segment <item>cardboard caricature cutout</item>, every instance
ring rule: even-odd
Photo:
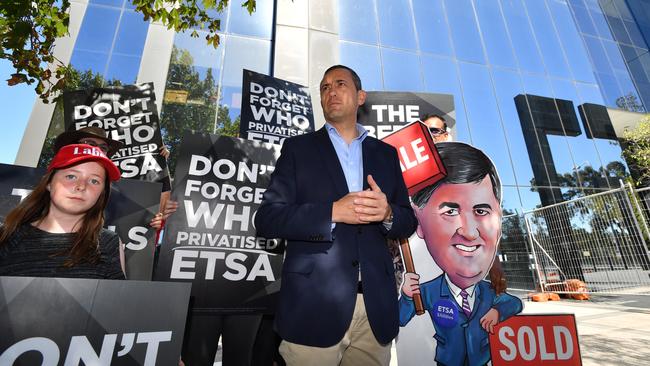
[[[416,273],[405,273],[399,303],[401,327],[397,345],[399,364],[417,365],[441,363],[447,365],[485,365],[490,359],[488,331],[493,330],[495,325],[522,311],[522,304],[519,299],[505,292],[497,294],[491,284],[487,280],[495,259],[501,232],[501,185],[494,164],[483,152],[467,144],[458,142],[445,142],[434,145],[446,170],[446,176],[435,183],[422,188],[412,195],[413,206],[419,222],[416,234],[410,239]],[[413,298],[419,292],[426,315],[417,317]]]

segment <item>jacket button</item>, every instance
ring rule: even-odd
[[[361,234],[362,233],[362,229],[361,226],[358,226],[357,232],[359,233],[357,234]]]
[[[359,262],[358,260],[354,260],[353,262],[352,260],[352,266],[354,267],[358,267],[359,263]]]

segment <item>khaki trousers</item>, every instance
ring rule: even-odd
[[[339,343],[330,347],[318,347],[308,346],[282,341],[279,351],[288,366],[335,366],[339,365],[348,366],[364,366],[369,365],[388,366],[390,362],[391,344],[380,344],[373,334],[368,321],[362,294],[358,293],[352,320],[350,326]]]

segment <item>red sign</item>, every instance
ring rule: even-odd
[[[568,315],[522,315],[514,316],[496,326],[489,339],[492,363],[493,366],[512,365],[520,366],[537,365],[575,366],[582,365],[581,360],[576,324],[574,314]]]
[[[412,195],[421,189],[438,181],[446,176],[446,170],[435,147],[430,133],[425,125],[420,122],[414,122],[391,134],[381,140],[391,145],[397,149],[404,181],[408,189],[409,195]]]

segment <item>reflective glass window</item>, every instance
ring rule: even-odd
[[[174,41],[165,88],[165,96],[161,112],[161,131],[165,142],[170,148],[171,155],[169,159],[170,171],[174,173],[176,159],[183,134],[188,130],[193,130],[197,132],[214,133],[217,114],[228,115],[228,110],[218,106],[220,91],[221,68],[224,48],[224,38],[217,49],[207,46],[204,39],[205,33],[201,32],[198,38],[191,38],[188,32],[176,34]]]
[[[537,47],[532,31],[531,32],[529,21],[521,0],[501,0],[502,9],[505,20],[509,30],[516,56],[519,61],[519,65],[522,70],[526,70],[531,72],[544,73],[544,67],[541,61],[542,57],[539,53]]]
[[[481,65],[459,62],[460,77],[463,89],[464,100],[466,108],[473,145],[483,150],[493,161],[497,167],[503,184],[516,185],[509,152],[496,102],[490,77],[487,67]]]
[[[572,158],[564,132],[565,128],[562,115],[569,121],[571,117],[575,118],[573,122],[578,123],[576,115],[566,115],[574,112],[573,111],[559,110],[558,101],[554,101],[549,104],[539,104],[540,107],[546,109],[541,111],[536,117],[535,123],[537,135],[549,178],[552,185],[557,185],[558,174],[571,173],[574,165]],[[549,98],[554,98],[554,94],[546,77],[530,74],[522,74],[522,78],[525,90],[527,94]],[[534,96],[529,98],[534,100]]]
[[[257,37],[267,39],[271,39],[273,23],[273,1],[264,0],[256,2],[256,9],[254,13],[249,14],[246,8],[242,6],[239,2],[231,2],[230,7],[230,16],[228,33]],[[225,24],[222,23],[222,30]]]
[[[475,2],[477,14],[489,62],[491,64],[512,68],[517,68],[516,60],[513,54],[512,49],[502,15],[499,7],[495,5],[493,0],[480,0]]]
[[[445,16],[442,0],[413,0],[412,2],[420,50],[424,52],[442,55],[452,56],[453,53],[450,41],[449,28]]]
[[[502,185],[502,196],[501,205],[504,215],[514,213],[521,208],[521,204],[517,187],[515,186]]]
[[[385,48],[382,48],[381,51],[383,63],[384,81],[385,90],[390,91],[411,91],[415,92],[423,90],[423,85],[420,73],[420,68],[418,56],[414,53]]]
[[[340,39],[345,40],[362,42],[372,44],[378,44],[377,23],[376,18],[375,5],[373,0],[357,0],[353,1],[339,1],[339,33]]]
[[[587,36],[583,36],[588,49],[592,63],[595,67],[597,72],[604,73],[613,74],[606,55],[602,45],[599,39],[593,37]]]
[[[89,4],[96,4],[103,5],[120,8],[123,7],[125,0],[89,0]]]
[[[221,104],[229,108],[230,119],[234,120],[239,116],[241,108],[241,97],[243,69],[255,71],[259,73],[266,74],[270,74],[270,42],[241,37],[229,36],[226,40],[223,76],[223,80],[222,84],[224,88],[221,99]]]
[[[536,208],[541,207],[541,202],[540,195],[538,191],[532,187],[526,186],[519,186],[518,189],[522,204],[522,210],[529,211]]]
[[[140,65],[140,56],[114,54],[111,55],[109,64],[105,74],[106,81],[115,80],[119,80],[124,84],[135,84]]]
[[[605,16],[602,12],[600,8],[596,9],[591,8],[589,11],[591,15],[597,30],[601,38],[606,39],[612,40],[613,38]]]
[[[89,5],[87,9],[77,38],[75,44],[75,50],[81,50],[108,53],[111,49],[121,12],[119,9],[106,7]]]
[[[631,40],[632,44],[638,47],[644,48],[648,47],[639,29],[634,21],[628,20],[624,20],[624,24],[627,30]]]
[[[75,50],[72,55],[70,63],[76,70],[81,71],[85,71],[90,70],[101,75],[103,77],[106,69],[107,63],[107,54],[103,53],[88,51],[79,50]]]
[[[602,3],[602,10],[604,13],[604,15],[614,37],[618,42],[622,42],[628,44],[632,44],[628,34],[626,30],[623,22],[620,18],[620,15],[613,2],[609,1]]]
[[[567,3],[556,1],[548,1],[547,3],[561,42],[563,46],[573,77],[577,80],[595,83],[595,79],[593,73],[593,69],[589,61],[587,53],[584,44],[581,39],[569,10]]]
[[[457,59],[481,63],[485,63],[484,55],[472,4],[470,0],[445,0],[445,6],[450,27],[455,52]]]
[[[614,71],[622,71],[627,73],[627,68],[623,59],[621,52],[618,47],[618,46],[615,42],[611,41],[603,40],[602,45]]]
[[[546,6],[545,1],[533,0],[526,0],[525,3],[536,38],[548,73],[552,76],[567,78],[571,78],[571,74],[567,65],[562,47],[557,37],[554,25],[551,19]]]
[[[149,23],[144,21],[141,14],[130,11],[124,11],[120,20],[119,27],[115,41],[113,52],[128,55],[141,56],[144,48]]]
[[[596,146],[598,153],[603,164],[606,168],[611,162],[619,162],[625,166],[627,165],[621,157],[621,147],[617,140],[609,140],[597,138],[593,138],[594,142]],[[604,104],[601,95],[597,86],[592,84],[584,84],[578,83],[576,85],[580,104],[585,103]]]
[[[499,110],[501,117],[504,122],[504,131],[506,135],[511,155],[515,157],[512,162],[515,173],[517,183],[520,185],[529,185],[534,176],[531,164],[531,159],[528,152],[528,148],[540,150],[535,145],[527,146],[524,136],[524,128],[521,123],[515,102],[515,97],[524,93],[519,73],[501,69],[493,69],[492,73]],[[530,134],[532,140],[536,140],[534,129],[526,129],[526,133]]]
[[[341,64],[346,65],[355,70],[361,79],[364,90],[374,91],[383,90],[381,66],[379,51],[379,47],[362,44],[340,41],[340,60]]]
[[[633,21],[635,19],[634,18],[627,6],[626,1],[627,0],[613,0],[618,11],[621,16],[622,19],[627,20]]]
[[[596,73],[596,76],[599,82],[599,85],[605,101],[605,105],[612,107],[616,107],[616,100],[623,95],[618,85],[616,78],[612,74],[608,74]]]
[[[410,5],[410,1],[406,0],[376,0],[378,14],[381,45],[399,48],[413,50],[417,49]]]
[[[573,159],[577,165],[575,171],[582,175],[590,167],[594,169],[599,169],[602,165],[597,151],[594,144],[594,139],[588,139],[584,124],[580,121],[577,131],[567,133],[566,140],[572,153]],[[566,80],[551,79],[551,83],[553,88],[555,98],[569,100],[573,101],[575,114],[579,116],[578,107],[581,103],[577,93],[576,88],[574,83]]]
[[[588,34],[594,36],[598,35],[590,15],[587,9],[583,5],[581,1],[579,2],[572,3],[571,7],[578,27],[582,33]]]
[[[456,124],[452,129],[453,140],[471,143],[463,99],[458,77],[456,63],[452,60],[447,58],[422,55],[421,60],[426,92],[452,94],[454,97],[454,101],[456,113]]]

